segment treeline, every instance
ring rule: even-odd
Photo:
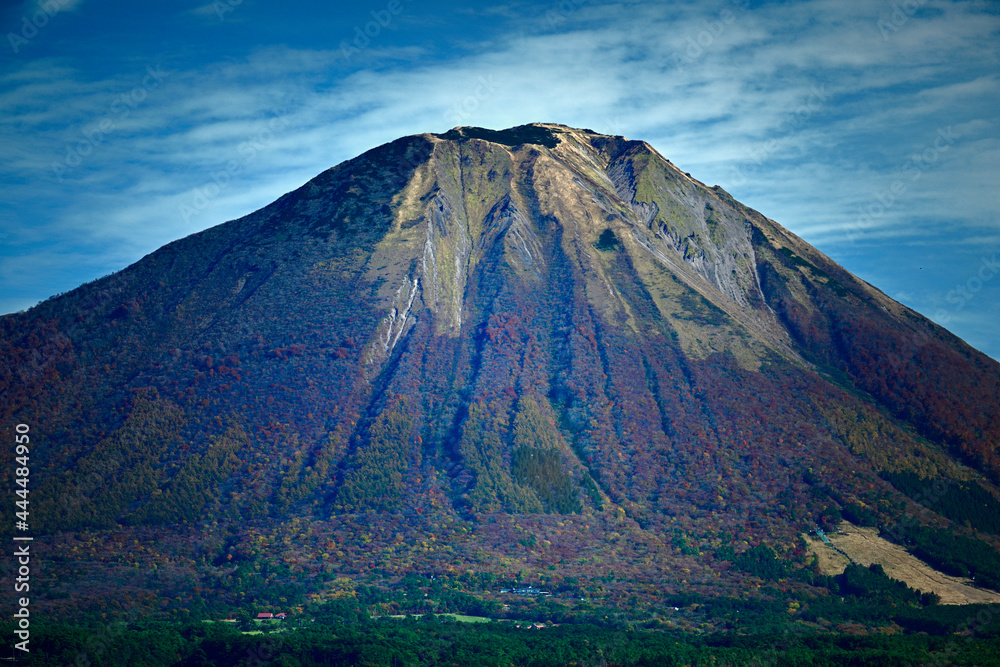
[[[922,635],[771,634],[749,635],[730,633],[701,637],[675,632],[645,631],[584,625],[522,629],[510,623],[466,624],[431,615],[418,619],[392,620],[294,629],[279,633],[247,635],[222,623],[178,625],[138,622],[112,632],[56,626],[39,627],[31,641],[32,665],[88,664],[95,666],[126,664],[136,667],[270,665],[330,665],[405,666],[448,664],[463,665],[490,664],[517,665],[577,664],[582,665],[783,665],[908,665],[945,656],[951,664],[1000,664],[1000,642],[994,637],[977,636],[960,640]]]
[[[910,552],[936,569],[954,576],[970,578],[978,585],[1000,591],[1000,554],[988,544],[980,540],[954,534],[946,530],[922,526],[910,526],[901,528],[899,532],[888,536],[904,543]]]
[[[884,473],[881,475],[901,492],[925,505],[930,509],[958,523],[963,524],[984,532],[1000,535],[1000,501],[976,482],[943,482],[939,480],[925,478],[910,472]],[[938,485],[945,484],[943,492],[937,493]]]
[[[879,563],[875,563],[868,567],[852,563],[847,566],[842,574],[834,578],[840,592],[866,598],[872,598],[881,604],[892,605],[901,603],[926,606],[938,603],[939,597],[932,593],[922,594],[921,591],[910,588],[904,582],[890,578]]]
[[[935,593],[925,593],[908,587],[906,583],[889,577],[880,564],[875,563],[868,567],[852,563],[847,566],[842,574],[834,576],[821,575],[808,568],[796,568],[792,562],[782,558],[769,546],[762,544],[737,555],[727,544],[715,552],[716,559],[731,561],[734,568],[768,581],[777,581],[788,578],[804,582],[814,586],[826,588],[836,595],[848,595],[884,606],[887,612],[898,606],[929,606],[938,604],[940,599]]]

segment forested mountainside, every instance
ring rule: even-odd
[[[678,169],[646,143],[558,125],[534,124],[498,131],[467,127],[399,139],[334,167],[259,211],[171,243],[123,270],[0,320],[0,411],[5,425],[27,424],[31,435],[31,528],[78,588],[104,601],[109,580],[148,600],[176,597],[189,606],[195,587],[235,603],[284,579],[282,596],[331,596],[359,577],[394,578],[417,572],[531,578],[566,586],[611,569],[623,584],[611,596],[647,591],[739,592],[768,572],[781,579],[809,565],[798,534],[842,520],[878,527],[940,568],[999,587],[1000,365],[853,275],[773,221]]]

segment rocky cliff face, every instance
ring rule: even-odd
[[[620,246],[644,271],[642,278],[656,281],[655,272],[665,270],[689,289],[721,305],[739,323],[753,328],[761,341],[794,357],[787,335],[763,297],[752,238],[752,220],[723,192],[711,191],[678,170],[646,144],[562,127],[536,126],[559,140],[553,148],[528,143],[517,147],[475,138],[475,131],[458,128],[448,140],[433,136],[430,158],[416,172],[401,197],[393,228],[380,244],[374,265],[388,264],[388,257],[415,256],[418,240],[410,229],[425,233],[420,263],[409,272],[409,266],[383,275],[389,311],[385,327],[402,326],[399,313],[411,314],[413,292],[420,291],[422,307],[433,313],[439,332],[449,331],[456,335],[461,326],[467,274],[492,253],[501,253],[530,291],[530,280],[544,280],[546,261],[534,221],[554,220],[573,254],[595,274],[590,298],[629,317],[629,309],[608,278],[602,253]],[[670,306],[661,297],[657,307],[662,315],[671,316]],[[602,232],[610,240],[607,248],[598,246]]]
[[[258,212],[170,244],[123,271],[0,321],[2,416],[34,425],[37,526],[45,531],[305,516],[321,522],[374,510],[475,522],[499,515],[600,517],[631,522],[668,546],[679,528],[709,544],[723,533],[786,544],[828,510],[848,510],[891,522],[908,500],[888,482],[895,474],[974,485],[995,502],[1000,471],[1000,369],[996,363],[852,275],[772,221],[686,175],[645,143],[557,125],[536,124],[500,131],[469,128],[402,138],[335,167]]]

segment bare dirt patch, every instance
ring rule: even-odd
[[[837,575],[842,573],[850,561],[866,566],[876,563],[881,564],[888,576],[906,582],[908,586],[923,592],[933,592],[940,596],[942,604],[961,604],[1000,603],[1000,594],[989,590],[974,587],[970,580],[951,576],[941,573],[910,554],[904,548],[879,537],[877,528],[863,528],[843,521],[836,532],[827,535],[833,547],[827,545],[816,535],[804,535],[812,553],[816,554],[820,571],[826,575]]]

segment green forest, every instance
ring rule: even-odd
[[[373,666],[470,665],[1000,665],[1000,605],[941,605],[933,594],[924,594],[888,577],[880,566],[849,565],[843,574],[829,577],[802,570],[791,573],[786,562],[766,547],[733,556],[733,566],[761,578],[765,585],[736,597],[713,597],[690,592],[660,595],[651,604],[612,605],[574,581],[553,587],[551,596],[515,593],[512,588],[525,583],[472,572],[456,577],[410,574],[389,587],[359,586],[343,590],[339,597],[320,601],[289,600],[290,606],[264,602],[263,596],[236,609],[201,603],[171,614],[97,613],[61,623],[44,617],[31,620],[31,665],[198,665],[369,665]],[[789,575],[825,589],[826,595],[789,589],[785,584]],[[257,621],[258,612],[288,608],[287,619]],[[11,638],[16,627],[8,621],[2,630]],[[289,591],[276,591],[276,596],[294,595]]]
[[[105,627],[83,628],[52,624],[40,625],[30,643],[32,665],[228,666],[251,665],[311,666],[316,665],[386,666],[447,665],[815,665],[908,665],[917,664],[1000,665],[1000,624],[975,620],[995,617],[997,607],[937,608],[935,613],[896,613],[896,620],[906,623],[906,632],[893,633],[809,632],[787,622],[784,608],[716,601],[713,611],[748,618],[738,630],[707,634],[658,629],[598,614],[580,623],[529,622],[520,620],[472,622],[473,617],[431,614],[373,618],[362,612],[356,601],[344,601],[309,618],[260,624],[245,618],[238,623],[204,622],[174,623],[139,621]],[[854,612],[878,614],[874,606],[835,603],[816,610],[835,619],[851,606]]]

